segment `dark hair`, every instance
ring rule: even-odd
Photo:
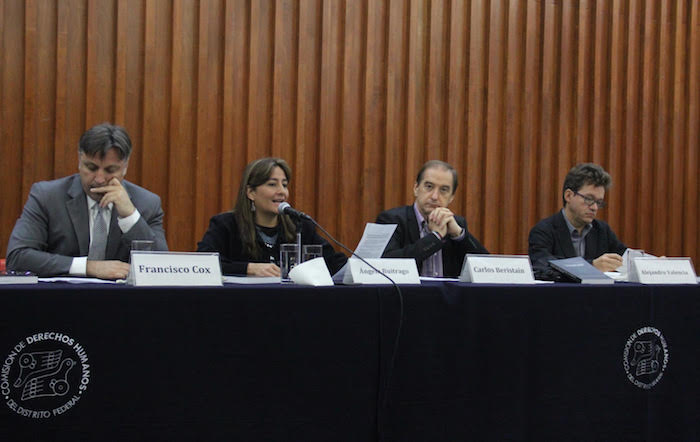
[[[267,157],[256,160],[248,164],[243,174],[233,211],[238,227],[244,249],[252,259],[258,259],[262,258],[262,250],[256,239],[255,219],[251,200],[248,199],[247,193],[248,189],[253,189],[267,182],[276,166],[281,168],[289,182],[291,178],[291,169],[284,159]],[[296,232],[295,225],[287,215],[279,215],[281,233],[285,242],[293,242]]]
[[[430,160],[423,164],[423,165],[419,171],[416,180],[416,184],[420,184],[423,178],[424,173],[427,169],[436,168],[442,168],[452,173],[453,179],[452,194],[454,194],[457,188],[458,184],[458,178],[457,173],[453,166],[443,161],[437,160]]]
[[[130,138],[127,132],[123,127],[107,123],[104,123],[94,126],[87,130],[81,137],[79,143],[79,151],[91,157],[98,156],[101,160],[111,148],[116,149],[120,160],[127,160],[131,154],[132,146]]]
[[[564,195],[567,189],[571,189],[572,191],[576,192],[586,185],[592,185],[596,187],[604,187],[606,191],[610,188],[612,181],[611,176],[600,166],[594,163],[580,163],[573,167],[567,174],[563,185],[562,196],[563,205],[566,206],[566,202]]]

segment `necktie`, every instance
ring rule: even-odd
[[[421,276],[425,276],[434,277],[439,275],[436,268],[436,253],[424,259],[422,266]],[[429,230],[427,222],[423,220],[422,227],[423,225],[424,235],[433,235],[433,233]]]
[[[108,233],[106,223],[104,219],[103,212],[104,209],[97,204],[95,204],[96,212],[94,219],[92,237],[89,250],[88,259],[95,260],[104,260]]]

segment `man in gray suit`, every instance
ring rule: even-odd
[[[79,144],[79,173],[55,180],[34,183],[23,211],[12,232],[7,249],[7,270],[30,271],[42,276],[68,275],[115,279],[126,278],[129,268],[128,262],[132,240],[153,240],[153,250],[167,250],[160,198],[152,192],[124,180],[132,147],[130,138],[124,128],[106,123],[91,128],[82,135]]]

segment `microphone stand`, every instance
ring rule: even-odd
[[[302,228],[301,223],[302,223],[301,218],[295,217],[296,231],[296,242],[297,246],[296,257],[296,265],[301,264],[302,252],[302,237],[301,230]]]
[[[399,345],[404,316],[404,301],[402,293],[399,287],[392,278],[368,262],[362,257],[337,240],[328,232],[313,218],[309,216],[309,220],[327,236],[331,240],[343,249],[347,251],[367,265],[372,269],[386,278],[391,282],[397,293],[399,304],[399,316],[397,328],[385,379],[383,385],[380,385],[377,400],[377,434],[379,442],[384,441],[383,427],[385,418],[384,414],[386,410],[388,401],[389,391]]]

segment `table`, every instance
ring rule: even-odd
[[[546,440],[700,440],[700,345],[700,286],[646,286],[635,284],[588,286],[568,284],[521,286],[478,285],[450,282],[401,287],[404,312],[398,350],[393,352],[400,315],[399,297],[391,286],[310,288],[292,285],[228,286],[220,288],[138,288],[95,284],[73,285],[59,283],[0,287],[0,355],[6,380],[0,400],[0,434],[12,436],[3,440],[241,440],[309,441]],[[67,372],[55,377],[48,396],[21,399],[23,389],[41,366],[21,372],[24,353],[78,361]],[[660,378],[651,389],[634,386],[623,365],[626,346],[628,363],[649,343],[660,366],[655,374],[630,377],[641,383]],[[663,342],[650,332],[634,341],[632,334],[645,327],[661,332]],[[18,342],[26,345],[9,358]],[[26,418],[26,409],[40,413]],[[24,386],[13,387],[18,377]]]

